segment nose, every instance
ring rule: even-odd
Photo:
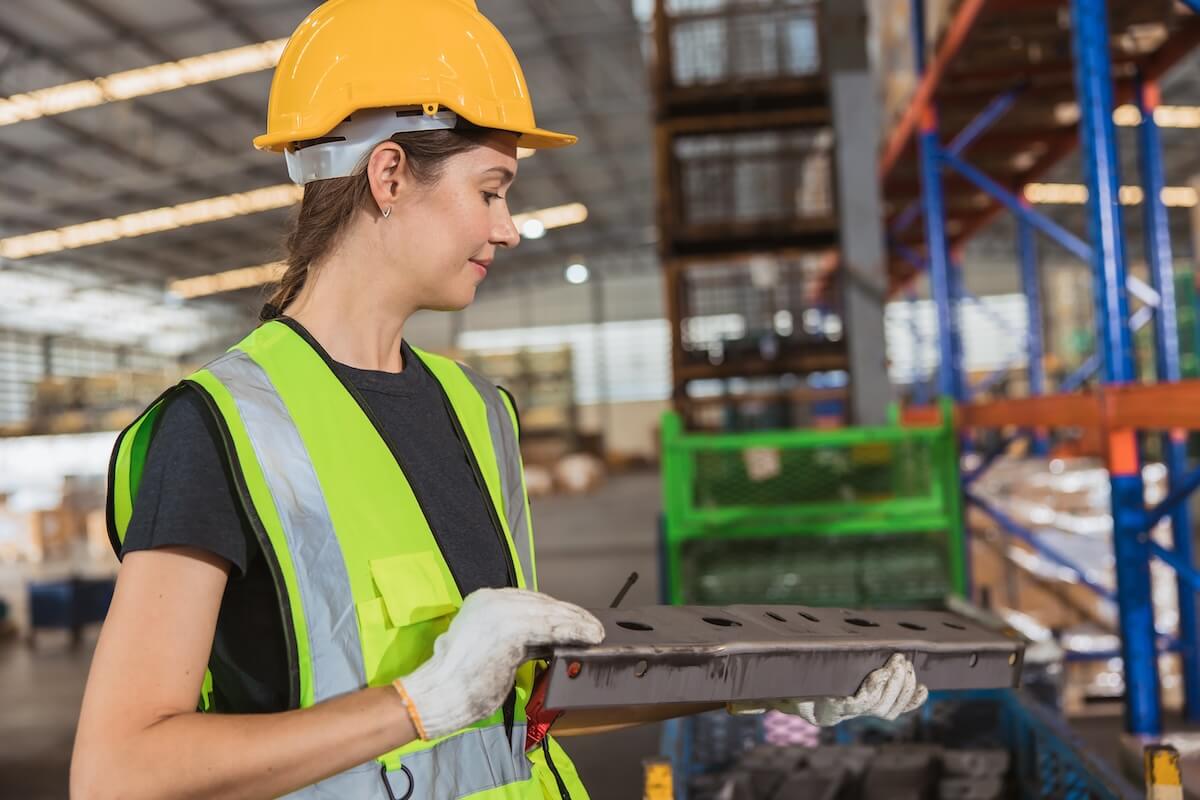
[[[502,213],[500,220],[492,232],[491,243],[497,247],[514,248],[520,244],[520,235],[509,211],[505,208]]]

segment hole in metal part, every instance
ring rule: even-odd
[[[785,618],[773,612],[769,611],[765,612],[767,616],[777,621],[782,622],[786,622]]]
[[[923,626],[912,623],[904,622],[899,622],[898,624],[899,626],[910,630],[919,631],[924,631],[928,629]]]
[[[714,617],[704,617],[703,620],[712,625],[720,627],[740,627],[741,623],[729,619]]]
[[[978,653],[972,653],[969,660],[969,667],[973,668],[977,666],[979,659]]]
[[[617,626],[628,630],[645,632],[654,630],[653,627],[642,623],[630,621],[617,621]]]
[[[648,670],[648,663],[644,660],[640,660],[635,666],[634,672],[635,676],[640,678],[644,676]]]
[[[844,620],[847,624],[869,628],[879,627],[879,624],[860,618],[849,618]]]
[[[966,629],[965,627],[954,623],[948,622],[942,622],[945,627],[961,631],[965,631]]]
[[[797,612],[799,616],[811,622],[815,623],[819,623],[821,621],[817,618],[807,613],[800,611],[802,612]]]

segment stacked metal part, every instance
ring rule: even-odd
[[[996,800],[1011,797],[1010,756],[1004,749],[946,750],[936,745],[912,744],[874,747],[836,745],[813,748],[763,746],[746,752],[732,770],[719,774],[702,776],[692,782],[691,800]]]
[[[686,788],[686,800],[924,800],[990,800],[994,798],[1088,798],[1092,800],[1131,800],[1145,796],[1143,790],[1128,783],[1107,764],[1079,745],[1058,715],[1023,692],[934,693],[922,711],[891,721],[863,717],[820,732],[820,744],[800,747],[771,740],[764,724],[756,741],[743,719],[716,712],[669,723],[663,744]]]

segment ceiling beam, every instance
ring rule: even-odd
[[[588,107],[586,99],[590,93],[580,56],[581,49],[574,48],[557,33],[557,28],[548,22],[562,6],[554,0],[521,0],[527,13],[546,40],[544,47],[552,52],[561,68],[560,72],[572,85],[572,96],[580,99],[579,112],[586,130],[592,133],[596,149],[609,167],[617,185],[630,184],[623,158],[609,146],[609,121]],[[630,84],[626,75],[613,75],[612,65],[618,61],[624,63],[625,59],[616,59],[606,56],[603,62],[620,90],[624,91],[629,107],[635,107],[645,102],[648,85],[639,96]],[[635,44],[640,43],[641,31],[630,15],[629,30]],[[647,116],[646,131],[646,145],[649,150],[651,135]],[[628,216],[636,215],[637,203],[630,203]]]
[[[72,7],[82,12],[107,29],[116,37],[132,42],[156,59],[166,62],[178,60],[179,57],[166,49],[152,35],[123,19],[108,9],[103,7],[92,0],[61,0]],[[262,119],[265,115],[257,105],[246,101],[215,83],[206,83],[199,87],[219,99],[226,108],[249,119],[257,121]]]
[[[98,135],[55,115],[41,121],[64,133],[72,141],[93,146],[109,155],[152,175],[170,174],[170,167],[148,157],[131,145]],[[80,78],[92,78],[91,70],[72,58],[24,38],[0,20],[0,37],[51,62],[61,69]],[[220,150],[228,150],[228,145],[200,131],[194,126],[146,103],[133,100],[127,101],[129,106],[148,117],[153,124],[164,125],[184,133],[205,148],[214,147]],[[195,191],[200,194],[217,195],[229,193],[228,185],[200,179],[189,179],[174,183],[171,188]],[[66,171],[55,160],[35,154],[36,163],[45,168]],[[145,199],[152,207],[164,204],[161,194],[146,194]],[[199,248],[199,254],[216,255],[206,244]],[[83,219],[97,216],[93,208],[87,212]],[[253,169],[247,171],[252,174],[263,170]],[[69,0],[75,4],[81,0]]]

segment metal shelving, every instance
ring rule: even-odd
[[[887,142],[880,175],[893,213],[889,223],[894,288],[928,270],[938,321],[940,362],[937,383],[939,394],[957,401],[957,425],[963,429],[1004,429],[1010,432],[973,473],[964,476],[967,502],[993,516],[1006,532],[1020,537],[1025,531],[970,493],[970,484],[1018,437],[1033,436],[1036,442],[1053,428],[1083,429],[1101,448],[1110,472],[1117,580],[1116,597],[1127,688],[1127,727],[1132,734],[1154,735],[1162,731],[1156,656],[1164,645],[1182,654],[1187,719],[1200,722],[1200,655],[1194,594],[1200,582],[1192,557],[1192,527],[1185,499],[1200,485],[1200,470],[1188,471],[1186,431],[1200,429],[1200,381],[1182,380],[1170,238],[1161,193],[1164,184],[1159,135],[1154,119],[1160,76],[1200,43],[1200,16],[1200,2],[1073,0],[964,0],[957,8],[937,49],[927,61],[922,36],[915,36],[915,61],[921,76],[913,101]],[[1017,259],[1030,309],[1039,308],[1036,233],[1047,237],[1092,266],[1098,352],[1047,396],[1039,313],[1030,312],[1029,398],[971,403],[975,391],[963,375],[957,308],[962,296],[958,249],[1002,210],[1017,218]],[[1138,137],[1150,285],[1135,280],[1126,269],[1114,107],[1128,101],[1140,110]],[[1079,146],[1088,192],[1086,241],[1040,213],[1024,200],[1023,189]],[[1181,597],[1179,641],[1156,641],[1148,566],[1154,557],[1177,569]],[[1170,478],[1170,496],[1155,508],[1145,508],[1139,437],[1151,430],[1161,435]],[[1134,369],[1133,332],[1153,323],[1158,384],[1139,385]],[[1172,550],[1153,543],[1146,532],[1168,516],[1176,534]],[[913,0],[913,30],[924,30],[922,0]],[[1098,387],[1082,395],[1075,390],[1098,374]],[[1143,307],[1130,316],[1130,295],[1139,299]]]
[[[757,378],[753,392],[772,392],[783,400],[790,388],[783,376],[847,368],[847,356],[840,325],[812,325],[813,315],[829,314],[815,291],[824,269],[821,258],[837,246],[837,226],[833,174],[833,135],[827,78],[821,52],[821,0],[724,0],[715,3],[690,0],[656,0],[654,17],[656,52],[652,81],[656,105],[656,149],[660,245],[673,338],[673,394],[675,406],[694,428],[713,416],[699,411],[698,404],[711,404],[713,393],[694,390],[698,381],[720,384],[732,407],[748,378]]]

